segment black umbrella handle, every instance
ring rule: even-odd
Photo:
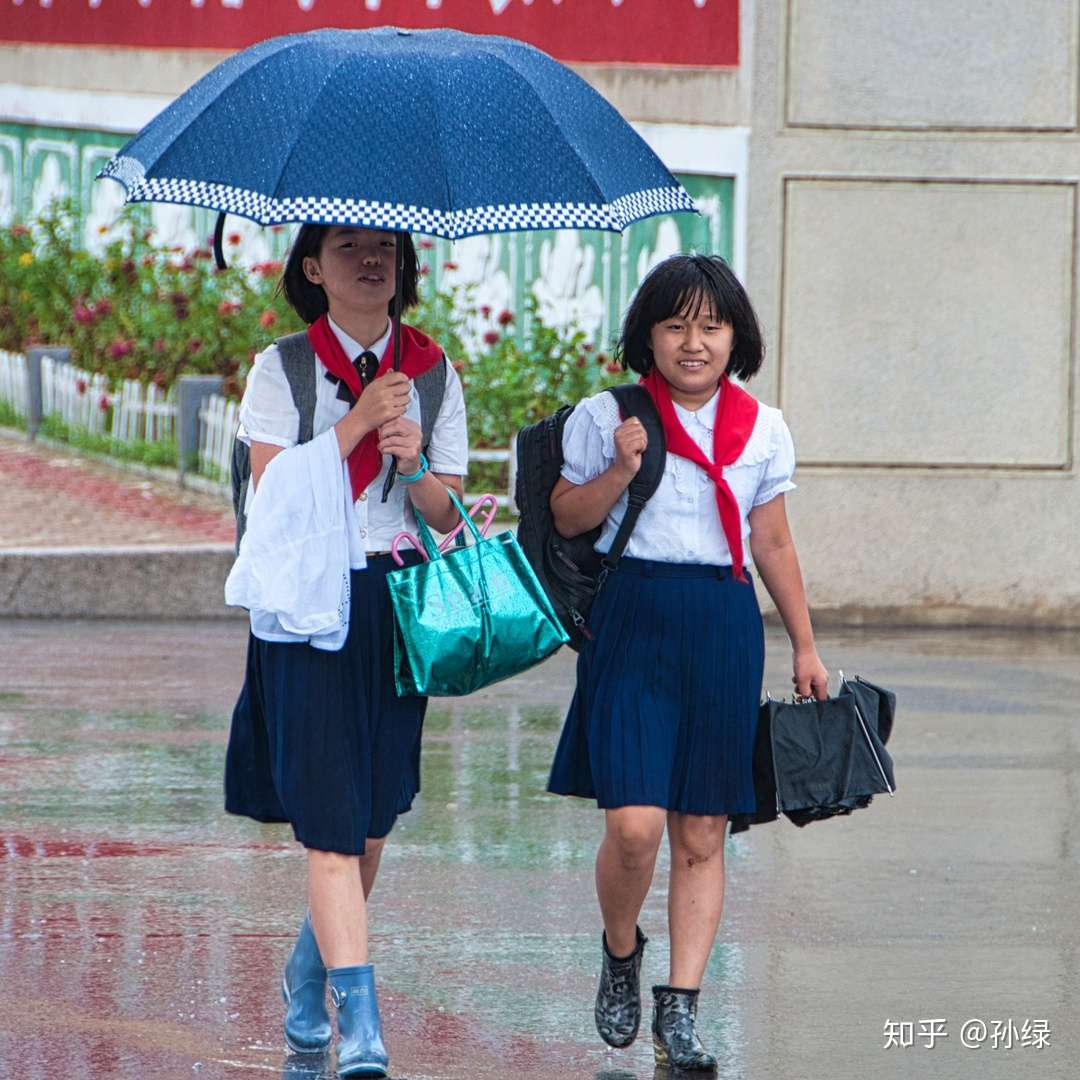
[[[395,292],[392,304],[393,371],[400,371],[400,334],[404,265],[404,247],[403,234],[399,232],[395,236]],[[397,475],[397,462],[394,458],[390,464],[384,484],[381,501],[385,503],[388,499]]]
[[[223,239],[226,216],[226,212],[220,212],[217,218],[214,231],[213,244],[214,255],[217,268],[223,271],[227,266],[223,250]]]

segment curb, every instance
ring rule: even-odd
[[[181,619],[196,618],[244,618],[247,612],[224,605],[224,584],[235,557],[232,544],[203,544],[199,545],[148,545],[137,547],[59,548],[0,548],[0,617],[104,617]]]

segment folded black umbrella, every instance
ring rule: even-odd
[[[756,813],[731,816],[732,834],[775,819],[782,813],[798,826],[844,814],[869,805],[874,794],[895,794],[894,764],[885,747],[892,729],[895,712],[896,695],[859,677],[849,680],[842,678],[838,695],[825,700],[765,701],[760,708],[754,751],[753,767],[757,805]]]

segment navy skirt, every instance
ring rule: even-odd
[[[393,616],[385,574],[396,567],[389,556],[368,557],[368,568],[351,573],[350,627],[344,647],[337,653],[316,649],[305,643],[271,643],[250,637],[245,683],[233,713],[225,770],[225,810],[264,822],[289,822],[298,841],[308,848],[347,854],[363,854],[366,839],[386,837],[399,814],[409,810],[420,787],[420,740],[427,698],[397,696],[393,676]]]
[[[684,814],[715,815],[753,812],[757,808],[751,766],[764,666],[763,624],[753,585],[733,579],[730,567],[678,564],[623,558],[596,598],[588,621],[593,640],[586,642],[578,657],[576,689],[555,758],[548,787],[552,793],[594,798],[602,809],[633,805],[653,805]]]

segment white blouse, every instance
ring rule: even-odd
[[[287,448],[298,443],[299,418],[275,343],[255,357],[240,406],[237,438],[247,443],[262,442]],[[386,454],[379,474],[355,502],[355,517],[365,551],[388,551],[395,536],[403,530],[415,531],[416,525],[411,503],[406,496],[406,484],[395,483],[385,504],[381,501],[383,485],[392,458]],[[465,406],[460,380],[449,360],[443,401],[435,421],[427,454],[431,472],[465,477],[468,471],[468,443]],[[326,379],[324,366],[316,359],[317,369],[313,438],[333,426],[349,412],[350,405],[337,397],[338,384]],[[350,359],[359,356],[365,349],[331,319],[330,326]],[[420,423],[419,398],[413,386],[405,417]],[[370,348],[380,358],[391,340],[389,324],[383,337]],[[255,490],[249,484],[245,509],[249,511]]]
[[[721,525],[713,483],[702,469],[684,457],[668,453],[661,484],[641,513],[624,554],[634,558],[667,562],[730,565],[733,559]],[[749,511],[796,487],[791,479],[795,466],[794,444],[780,410],[760,403],[755,425],[743,453],[723,474],[741,509],[744,562],[751,565]],[[615,462],[614,431],[622,422],[615,396],[605,391],[581,401],[564,427],[562,476],[575,485],[587,483],[607,470]],[[718,393],[695,413],[675,403],[675,410],[686,431],[707,457],[712,458],[713,429],[719,397]],[[624,492],[606,518],[595,549],[603,554],[609,550],[626,510],[628,495]]]

